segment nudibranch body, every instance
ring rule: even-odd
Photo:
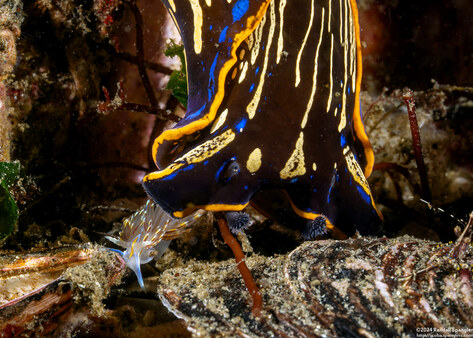
[[[361,51],[356,0],[163,0],[182,36],[186,54],[189,95],[186,115],[175,127],[162,133],[154,142],[153,155],[160,170],[149,174],[144,179],[144,186],[149,195],[174,217],[183,217],[200,208],[211,211],[240,211],[252,200],[258,209],[269,215],[289,215],[291,226],[301,229],[307,237],[338,228],[348,235],[358,231],[363,234],[372,233],[380,219],[366,178],[373,168],[374,156],[362,122],[359,101],[361,78]],[[277,191],[283,191],[291,210],[281,208]]]
[[[171,217],[159,206],[148,200],[144,207],[123,221],[123,226],[118,239],[108,236],[105,237],[115,244],[124,248],[124,252],[115,249],[111,249],[121,255],[127,266],[135,272],[140,285],[144,290],[144,285],[140,266],[149,262],[154,258],[159,258],[169,246],[170,240],[179,236],[184,229],[192,224],[201,214],[196,213],[183,219],[176,219]]]

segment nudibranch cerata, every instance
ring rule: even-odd
[[[292,227],[298,228],[309,238],[324,232],[340,230],[349,236],[358,230],[361,234],[372,234],[380,220],[366,177],[370,175],[374,160],[373,152],[362,122],[360,107],[361,63],[361,49],[356,0],[163,0],[182,37],[185,50],[189,94],[187,111],[184,118],[171,129],[165,131],[154,141],[153,154],[159,170],[145,176],[143,184],[148,194],[167,212],[176,217],[184,217],[197,209],[213,211],[241,211],[252,200],[258,209],[272,216],[289,215]],[[279,198],[281,190],[291,208],[282,208]]]
[[[186,227],[192,225],[202,214],[197,212],[183,219],[174,219],[159,206],[148,200],[144,207],[139,210],[123,221],[123,226],[117,238],[109,236],[104,236],[110,241],[115,244],[124,248],[126,250],[109,249],[120,254],[128,267],[135,272],[139,283],[142,289],[144,289],[144,284],[141,272],[141,264],[145,264],[156,258],[160,258],[169,245],[171,240],[179,236]]]

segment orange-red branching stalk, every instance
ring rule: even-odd
[[[252,312],[254,316],[259,317],[262,309],[262,297],[257,285],[254,280],[252,275],[245,262],[245,256],[238,241],[234,237],[231,233],[228,227],[226,220],[222,216],[218,220],[218,225],[223,238],[225,242],[232,250],[236,260],[237,266],[244,281],[245,285],[253,299],[253,303]]]

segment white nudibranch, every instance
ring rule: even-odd
[[[111,249],[122,256],[127,266],[135,272],[139,283],[142,289],[144,289],[143,279],[141,273],[140,265],[150,262],[154,258],[160,258],[169,245],[171,240],[179,236],[183,230],[197,220],[203,213],[198,211],[190,216],[179,219],[174,218],[168,214],[158,205],[148,200],[144,207],[123,221],[123,227],[119,234],[119,238],[105,236],[108,240],[121,247],[126,249],[122,251],[115,249]]]

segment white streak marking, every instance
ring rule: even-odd
[[[280,60],[283,50],[283,36],[284,16],[284,11],[286,4],[286,0],[280,0],[279,7],[279,14],[280,20],[279,25],[280,25],[278,41],[278,46],[276,63],[278,64]]]
[[[343,23],[346,23],[346,21],[341,19],[344,18],[343,13],[343,7],[344,1],[342,0],[340,3],[339,8],[340,14],[339,12],[340,22],[339,30],[340,32],[340,43],[343,44],[344,42],[342,38],[342,33],[341,33],[343,28],[342,27]],[[345,9],[345,13],[346,15],[346,11]]]
[[[363,171],[360,166],[349,146],[346,146],[343,150],[343,152],[347,165],[348,170],[353,178],[366,193],[371,197],[371,193],[370,191],[368,182],[365,177]]]
[[[238,80],[238,83],[240,83],[245,79],[247,70],[248,70],[248,63],[246,60],[243,65],[243,68],[241,72],[240,76]]]
[[[245,41],[247,43],[248,49],[249,50],[251,51],[253,47],[254,43],[254,32],[250,34]]]
[[[265,57],[263,67],[257,89],[254,96],[252,100],[248,105],[246,109],[250,120],[255,116],[256,110],[259,103],[263,87],[267,69],[268,66],[269,52],[270,51],[274,33],[276,20],[274,4],[273,0],[270,4],[270,18],[271,22],[267,42],[267,46],[265,46]]]
[[[333,33],[331,33],[331,42],[330,61],[330,77],[329,75],[330,80],[329,95],[327,102],[327,112],[331,111],[330,110],[331,105],[332,101],[333,83],[333,50],[334,44],[333,39],[334,41]]]
[[[321,29],[320,27],[319,39],[314,60],[313,82],[311,92],[310,98],[308,103],[306,109],[301,125],[301,128],[304,129],[306,125],[308,118],[309,113],[312,107],[315,94],[316,90],[317,81],[318,61],[320,47],[323,39],[324,29],[325,13],[325,9],[323,8],[322,7]]]
[[[343,32],[344,40],[343,46],[344,52],[344,79],[342,93],[342,109],[340,117],[340,122],[338,127],[338,131],[341,132],[346,126],[346,99],[347,93],[348,71],[349,71],[348,66],[348,26],[347,8],[346,8],[343,22],[344,22]],[[342,36],[342,28],[340,31],[340,36]],[[343,1],[343,5],[347,2]]]
[[[249,156],[246,165],[247,168],[250,173],[254,173],[260,169],[262,163],[261,158],[262,160],[262,153],[260,149],[261,148],[255,148]]]
[[[252,33],[253,37],[253,41],[254,43],[251,49],[251,62],[252,66],[255,63],[260,51],[260,44],[262,37],[263,29],[266,22],[266,15],[264,15],[260,23],[254,32]]]
[[[211,135],[213,133],[221,127],[224,123],[226,119],[228,113],[228,109],[225,109],[214,123],[210,131]]]
[[[280,172],[280,179],[286,179],[304,175],[306,173],[305,162],[303,147],[304,139],[304,135],[302,131],[301,131],[292,154],[286,163],[284,168]]]
[[[331,32],[331,11],[332,7],[331,0],[329,0],[328,7],[328,32]]]
[[[192,8],[193,13],[194,25],[194,50],[196,54],[200,54],[202,50],[202,30],[203,18],[202,9],[200,5],[198,0],[189,0],[189,2]]]
[[[303,50],[304,50],[308,37],[312,27],[314,15],[314,1],[312,0],[311,3],[311,12],[309,24],[304,38],[297,57],[296,64],[296,72],[295,87],[299,87],[298,86],[300,82],[300,62]]]
[[[351,65],[350,69],[350,73],[352,77],[352,85],[351,87],[354,94],[357,89],[356,86],[356,61],[357,57],[356,44],[356,40],[355,29],[353,19],[353,12],[350,1],[348,1],[349,15],[348,14],[349,19],[350,35],[349,41],[350,39],[350,63]]]

